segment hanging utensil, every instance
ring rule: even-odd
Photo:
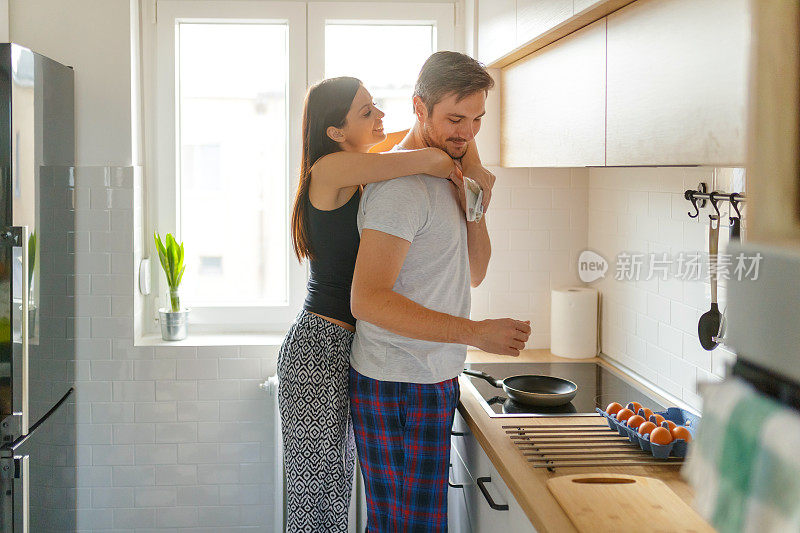
[[[709,215],[710,219],[709,228],[709,273],[711,288],[711,309],[701,316],[698,325],[698,334],[701,345],[704,349],[709,351],[714,349],[718,344],[713,338],[718,337],[720,329],[721,315],[718,307],[717,298],[717,260],[719,229],[720,216],[716,215]]]

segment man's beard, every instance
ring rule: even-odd
[[[422,124],[422,136],[426,146],[438,148],[446,152],[451,158],[460,160],[466,152],[467,147],[466,146],[458,153],[453,153],[453,150],[444,143],[435,142],[430,132],[431,128],[426,124]],[[456,138],[451,140],[457,140]]]

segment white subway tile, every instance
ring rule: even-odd
[[[220,497],[219,493],[220,487],[213,485],[199,485],[195,486],[177,486],[177,504],[180,506],[212,506],[220,503]]]
[[[201,421],[215,421],[219,420],[219,401],[192,401],[188,402],[178,402],[177,407],[178,421],[190,421],[194,422]],[[256,390],[264,394],[261,390],[256,387]]]
[[[214,360],[182,359],[177,361],[177,378],[184,380],[188,379],[207,380],[213,380],[218,378],[218,361]]]
[[[519,251],[532,250],[547,250],[550,248],[551,240],[550,234],[555,232],[539,230],[511,230],[508,232],[509,238],[509,246],[511,250]]]
[[[127,361],[108,361],[96,360],[91,362],[91,378],[94,380],[128,380],[133,379],[133,368],[131,362]]]
[[[261,503],[260,485],[250,484],[238,484],[236,485],[224,485],[219,487],[219,503],[223,505],[255,505]]]
[[[119,403],[115,402],[103,403],[94,401],[90,403],[87,401],[87,405],[91,405],[91,421],[96,424],[99,423],[121,423],[132,422],[134,418],[134,405],[129,403]],[[83,385],[82,383],[78,385],[78,390],[82,389]]]
[[[196,422],[179,422],[175,423],[156,423],[156,443],[184,443],[197,441],[197,426]]]
[[[178,460],[176,444],[134,444],[135,462],[136,465],[161,464],[177,464]]]
[[[142,530],[145,528],[155,528],[155,511],[152,509],[145,508],[143,509],[114,509],[113,522],[114,527],[120,529],[133,529]]]
[[[200,524],[211,527],[220,527],[229,526],[233,524],[239,524],[240,520],[241,510],[239,506],[227,506],[225,507],[202,507],[198,509],[198,519]]]
[[[551,190],[546,188],[516,188],[512,189],[511,202],[512,209],[550,209],[553,205]]]
[[[115,444],[130,444],[155,443],[155,426],[151,423],[115,423],[113,429],[113,439]]]
[[[697,367],[677,357],[671,357],[670,362],[670,371],[669,378],[682,387],[687,389],[694,390],[696,389],[697,377]]]
[[[229,443],[225,444],[219,444],[219,452],[221,460],[228,462],[236,462],[240,463],[247,462],[258,462],[260,458],[259,447],[259,443]]]
[[[257,377],[260,373],[260,361],[256,359],[219,359],[219,379],[245,379]]]
[[[77,486],[80,487],[110,487],[112,484],[112,467],[108,466],[84,466],[76,468]]]
[[[197,359],[209,358],[212,359],[231,358],[235,358],[239,356],[239,346],[199,346],[197,349]]]
[[[153,402],[155,399],[155,393],[154,382],[150,381],[118,381],[113,383],[113,397],[114,401],[131,402]]]
[[[155,484],[155,471],[153,466],[115,466],[113,469],[113,482],[115,487],[126,487],[151,486]],[[129,490],[131,497],[133,501],[133,489]],[[119,507],[131,507],[133,502],[131,500],[131,505],[121,506]]]
[[[136,507],[164,507],[177,505],[176,487],[137,487],[135,490],[135,503]]]
[[[112,444],[111,431],[112,426],[109,424],[77,424],[76,429],[77,443],[83,445],[101,444],[108,445]]]
[[[711,352],[704,349],[700,343],[697,332],[693,335],[687,334],[683,334],[683,359],[689,363],[695,366],[699,369],[707,372],[711,372],[712,366],[712,357]]]
[[[198,525],[197,512],[197,507],[164,507],[156,509],[156,524],[158,528],[190,528]]]
[[[198,382],[193,380],[187,381],[157,381],[155,386],[156,400],[160,402],[172,400],[195,400],[198,396]]]
[[[135,380],[174,380],[176,377],[176,360],[136,360],[133,364]],[[156,398],[158,401],[159,385],[160,382],[156,382]]]
[[[134,465],[134,453],[133,446],[129,445],[92,445],[92,464],[96,466],[111,465]]]
[[[220,460],[219,451],[219,445],[216,443],[183,443],[177,445],[178,455],[178,463],[185,464],[207,464],[216,463]],[[205,471],[207,467],[205,466],[199,470],[201,472]]]
[[[198,469],[198,482],[201,484],[234,484],[239,483],[239,464],[210,464]]]
[[[197,348],[189,346],[172,346],[168,347],[162,346],[158,346],[155,350],[155,357],[161,359],[195,359],[197,356]]]
[[[646,351],[647,355],[646,356],[647,364],[650,369],[657,374],[664,375],[669,375],[670,369],[670,363],[671,355],[667,352],[651,344],[647,344]],[[657,379],[650,379],[655,383]]]
[[[134,288],[134,281],[132,276],[124,275],[91,275],[91,293],[94,295],[128,295]],[[76,275],[76,278],[81,277]]]
[[[487,215],[487,226],[490,232],[497,230],[510,230],[529,227],[529,211],[526,209],[514,209],[492,208]]]
[[[135,404],[135,420],[137,423],[142,422],[173,422],[177,420],[177,406],[175,402],[169,401],[159,401],[150,403],[140,402]]]
[[[664,323],[659,323],[658,342],[658,346],[663,350],[672,355],[679,356],[682,352],[682,341],[684,333],[679,330]]]
[[[658,341],[658,322],[644,315],[638,315],[637,320],[636,335],[648,343],[656,344]]]
[[[266,416],[271,416],[271,412],[266,409],[266,400],[220,400],[220,420],[227,421],[257,421],[265,419]]]
[[[156,476],[155,481],[156,485],[197,485],[197,465],[159,465],[155,467]]]
[[[113,521],[113,509],[77,509],[77,523],[81,524],[81,527],[89,531],[95,531],[108,529],[112,527]]]

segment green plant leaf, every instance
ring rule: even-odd
[[[167,280],[168,285],[171,290],[177,290],[181,282],[185,268],[184,261],[184,249],[183,242],[179,245],[174,237],[171,233],[167,233],[166,238],[166,245],[163,244],[159,235],[155,232],[154,237],[159,255],[159,259]]]

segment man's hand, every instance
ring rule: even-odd
[[[517,357],[529,338],[531,332],[530,321],[523,322],[508,318],[504,319],[489,319],[475,323],[475,337],[471,344],[486,352]]]

